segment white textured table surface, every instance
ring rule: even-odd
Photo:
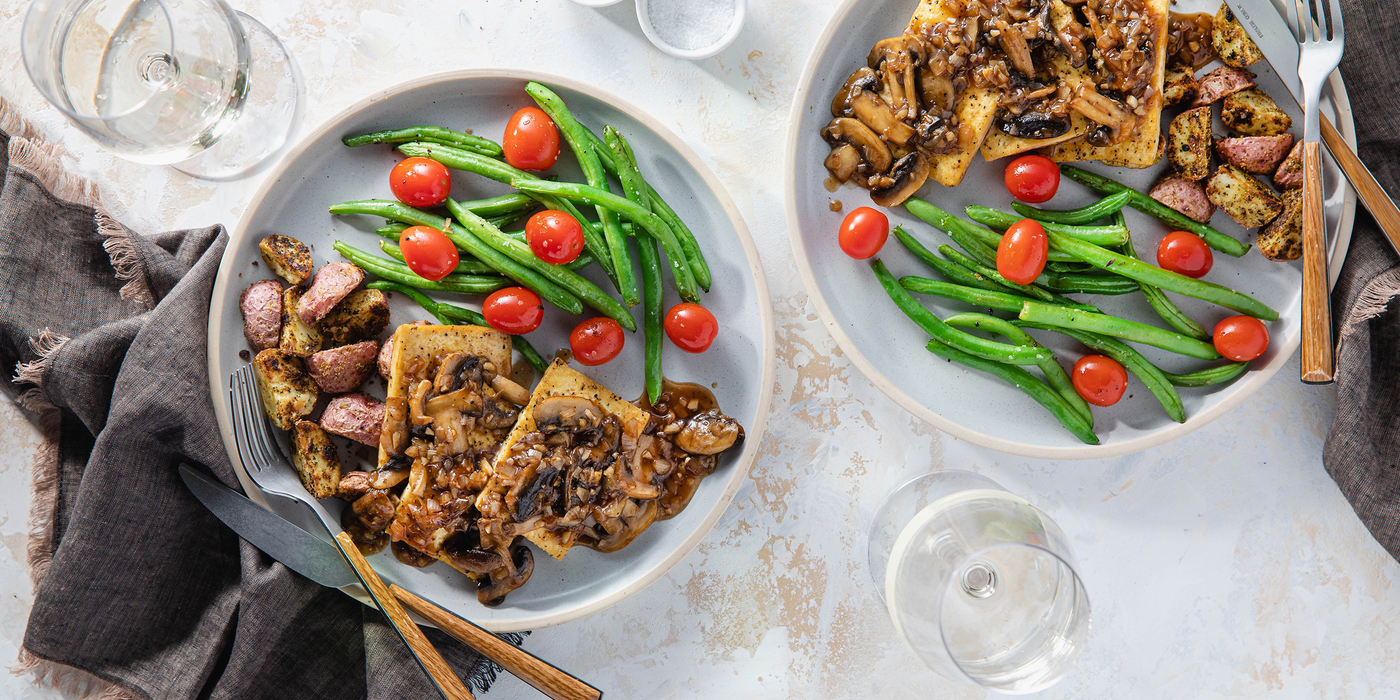
[[[748,24],[733,46],[715,58],[689,63],[662,55],[643,39],[630,1],[597,11],[560,0],[480,0],[413,4],[378,0],[233,2],[268,25],[293,51],[307,80],[305,131],[354,100],[404,78],[450,68],[482,66],[526,67],[564,74],[624,95],[679,133],[713,169],[738,204],[759,246],[774,296],[779,337],[776,398],[753,477],[703,544],[665,577],[628,601],[585,620],[535,633],[527,647],[618,698],[975,698],[985,694],[947,682],[924,668],[896,641],[864,567],[864,529],[878,501],[902,479],[931,468],[967,468],[981,472],[1048,511],[1072,539],[1094,607],[1091,646],[1069,677],[1044,698],[1400,698],[1399,566],[1371,539],[1324,471],[1319,455],[1336,397],[1297,383],[1296,359],[1244,407],[1188,438],[1141,454],[1094,462],[1050,462],[1008,457],[957,441],[908,416],[869,385],[840,354],[813,312],[793,264],[781,208],[782,146],[790,97],[809,48],[837,3],[750,0]],[[66,166],[100,182],[113,213],[138,232],[236,221],[258,179],[217,185],[188,179],[167,169],[131,165],[100,152],[41,99],[26,78],[17,47],[23,1],[0,1],[0,91],[73,155]],[[29,460],[38,440],[26,417],[6,397],[0,406],[0,658],[14,659],[32,596],[23,564]],[[20,679],[0,674],[0,697],[58,698]],[[539,698],[524,684],[506,677],[488,697]]]

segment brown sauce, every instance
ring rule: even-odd
[[[1213,17],[1206,13],[1181,13],[1171,12],[1169,21],[1167,54],[1169,63],[1185,66],[1194,71],[1216,59],[1212,41]]]
[[[839,212],[842,210],[843,206],[842,202],[839,200],[831,200],[829,203],[829,210],[833,212]]]
[[[403,564],[417,568],[424,568],[436,563],[436,559],[419,551],[403,542],[395,541],[390,545],[395,558]]]
[[[841,182],[832,176],[828,175],[823,182],[823,187],[829,192],[835,192],[840,186]]]

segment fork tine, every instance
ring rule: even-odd
[[[262,461],[257,451],[255,433],[248,410],[245,373],[241,371],[234,377],[234,392],[236,399],[234,403],[234,410],[238,426],[242,431],[240,443],[240,447],[247,450],[246,463],[256,471],[261,471]]]
[[[1328,16],[1329,18],[1329,27],[1331,35],[1330,40],[1341,40],[1344,35],[1343,14],[1340,0],[1330,0]]]
[[[245,397],[245,408],[252,426],[250,431],[254,439],[255,444],[260,453],[260,461],[259,468],[270,466],[276,462],[276,452],[269,448],[269,438],[266,423],[266,418],[262,415],[260,401],[252,382],[245,375],[243,386]]]
[[[1302,25],[1299,20],[1302,16],[1302,0],[1285,0],[1285,21],[1293,33],[1295,41],[1302,43],[1303,40],[1300,33]]]

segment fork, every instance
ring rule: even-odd
[[[339,524],[326,508],[304,489],[267,426],[251,365],[245,366],[231,374],[230,383],[233,427],[237,449],[251,479],[266,492],[299,501],[311,507],[331,534],[340,530]],[[357,550],[352,555],[340,537],[333,537],[333,541],[376,605],[391,623],[420,666],[431,679],[443,700],[475,700],[473,696],[392,595],[387,594],[383,583],[373,572]]]
[[[1323,84],[1339,64],[1344,48],[1343,20],[1339,0],[1293,0],[1289,18],[1300,46],[1299,75],[1304,97],[1303,163],[1304,167],[1303,217],[1302,330],[1301,381],[1312,384],[1332,383],[1334,376],[1334,361],[1325,238],[1320,151],[1320,100]]]

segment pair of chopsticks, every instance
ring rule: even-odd
[[[356,572],[370,595],[398,632],[435,684],[445,700],[475,700],[472,694],[410,617],[404,606],[483,655],[554,700],[598,700],[603,696],[600,691],[473,624],[451,614],[434,604],[396,585],[386,586],[347,533],[341,532],[335,536],[347,561]]]

